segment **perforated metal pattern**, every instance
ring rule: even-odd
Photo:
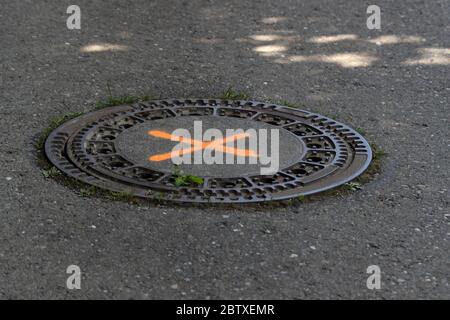
[[[364,138],[358,133],[345,125],[323,116],[305,111],[278,105],[249,101],[238,101],[199,99],[197,100],[162,100],[115,107],[90,113],[67,122],[51,133],[46,142],[45,149],[48,158],[55,166],[68,175],[89,184],[117,192],[128,192],[140,197],[161,199],[185,202],[254,202],[286,199],[327,190],[350,181],[362,173],[370,163],[372,155],[370,147]],[[238,118],[267,123],[280,129],[288,131],[302,141],[305,146],[300,162],[282,168],[275,174],[269,176],[253,175],[222,178],[204,176],[203,185],[176,186],[176,174],[150,169],[129,161],[125,155],[118,152],[115,141],[119,135],[139,124],[151,121],[186,116],[206,116]]]

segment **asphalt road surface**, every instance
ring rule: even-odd
[[[368,1],[282,0],[241,1],[198,0],[74,1],[81,9],[81,30],[69,30],[66,25],[68,1],[44,0],[2,0],[0,12],[0,298],[73,299],[89,298],[114,299],[296,299],[301,298],[450,299],[450,228],[449,191],[450,3],[446,0],[375,1],[381,8],[381,30],[369,30],[366,25]],[[256,100],[286,100],[365,131],[365,137],[386,151],[381,173],[358,191],[339,196],[330,196],[293,206],[217,208],[147,204],[137,205],[81,196],[76,191],[44,177],[36,161],[35,141],[53,117],[90,110],[95,102],[108,96],[108,83],[114,95],[153,95],[159,97],[217,97],[228,87],[247,92]],[[66,289],[67,266],[78,265],[82,272],[81,290]],[[370,290],[366,287],[367,269],[371,264],[381,267],[381,290]]]

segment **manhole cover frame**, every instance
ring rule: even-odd
[[[50,162],[67,175],[88,184],[114,192],[123,192],[132,194],[138,197],[181,202],[226,203],[257,202],[279,200],[284,200],[325,191],[347,183],[362,174],[370,165],[372,158],[372,151],[369,144],[362,135],[348,126],[322,115],[303,110],[280,105],[255,101],[211,99],[164,99],[106,108],[82,115],[65,123],[50,133],[45,143],[45,152]],[[156,119],[190,115],[211,115],[244,118],[268,123],[293,132],[303,141],[312,138],[315,143],[318,137],[323,137],[327,144],[332,143],[332,149],[315,149],[309,148],[308,152],[330,153],[332,160],[326,164],[316,163],[312,175],[316,175],[314,179],[292,173],[302,173],[312,168],[282,168],[273,177],[260,176],[260,180],[249,177],[235,177],[229,188],[225,185],[214,186],[208,178],[202,186],[175,186],[169,182],[175,176],[167,174],[147,183],[138,182],[129,177],[122,176],[99,167],[92,169],[93,159],[83,151],[88,141],[85,136],[107,121],[129,117],[137,123],[153,120],[152,113]],[[150,118],[146,119],[141,116],[146,113],[150,114]],[[153,183],[165,179],[165,184]],[[318,178],[321,172],[325,179]],[[267,183],[275,179],[277,183]],[[304,132],[312,129],[312,133]]]

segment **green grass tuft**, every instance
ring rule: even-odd
[[[136,196],[130,191],[116,192],[111,191],[94,186],[91,186],[75,180],[71,178],[70,182],[69,180],[65,180],[65,184],[75,189],[81,197],[98,197],[113,201],[119,201],[126,202],[132,204],[137,204],[138,200]]]
[[[128,191],[123,191],[125,192],[111,192],[108,197],[109,198],[114,201],[121,201],[134,204],[138,203],[137,198],[132,192]]]
[[[85,186],[85,187],[80,188],[79,191],[79,195],[82,197],[92,197],[104,191],[94,186],[86,185]]]
[[[250,98],[250,97],[247,93],[243,92],[239,92],[235,91],[232,87],[230,87],[222,93],[221,99],[228,100],[249,100]]]
[[[344,186],[343,187],[349,191],[350,191],[354,192],[362,189],[362,187],[361,183],[357,182],[351,182],[344,184]]]
[[[58,169],[55,167],[53,166],[48,169],[42,169],[41,171],[43,175],[46,179],[51,178],[57,177],[62,175],[62,172]]]
[[[176,167],[176,168],[173,175],[175,176],[175,184],[177,187],[186,186],[191,186],[200,185],[204,183],[204,179],[200,177],[192,175],[185,175],[182,170],[178,167]]]
[[[361,175],[354,181],[356,181],[362,184],[369,182],[373,177],[381,171],[382,163],[383,159],[387,154],[378,146],[374,144],[371,144],[372,154],[372,161],[368,169]]]
[[[153,99],[150,95],[146,95],[141,97],[130,95],[118,96],[114,96],[112,91],[110,82],[108,81],[106,85],[107,86],[108,96],[106,100],[102,100],[96,103],[95,110],[99,110],[104,108],[122,105],[132,104],[140,102],[144,102],[149,101]]]
[[[362,128],[358,127],[354,130],[356,131],[360,134],[364,136],[366,135],[366,131]]]
[[[297,104],[292,103],[286,100],[283,100],[276,103],[277,104],[284,106],[288,106],[287,107],[299,109],[300,108],[304,108],[304,106]]]

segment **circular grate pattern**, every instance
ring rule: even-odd
[[[320,192],[348,182],[362,173],[370,164],[372,153],[367,141],[358,133],[345,125],[323,116],[305,111],[278,105],[249,101],[238,101],[199,99],[195,100],[161,100],[109,108],[87,114],[67,122],[50,134],[45,145],[45,151],[50,161],[59,169],[68,175],[91,185],[117,192],[128,192],[140,197],[185,202],[206,202],[215,203],[252,202],[279,200]],[[179,176],[170,160],[156,163],[146,161],[146,157],[172,146],[173,141],[154,140],[146,134],[151,129],[169,131],[179,127],[190,128],[195,120],[202,120],[206,128],[235,129],[262,128],[266,129],[277,128],[280,134],[280,166],[277,173],[261,176],[257,168],[249,164],[233,165],[182,165],[183,173],[202,177],[202,182],[192,181],[179,185],[176,180]]]

